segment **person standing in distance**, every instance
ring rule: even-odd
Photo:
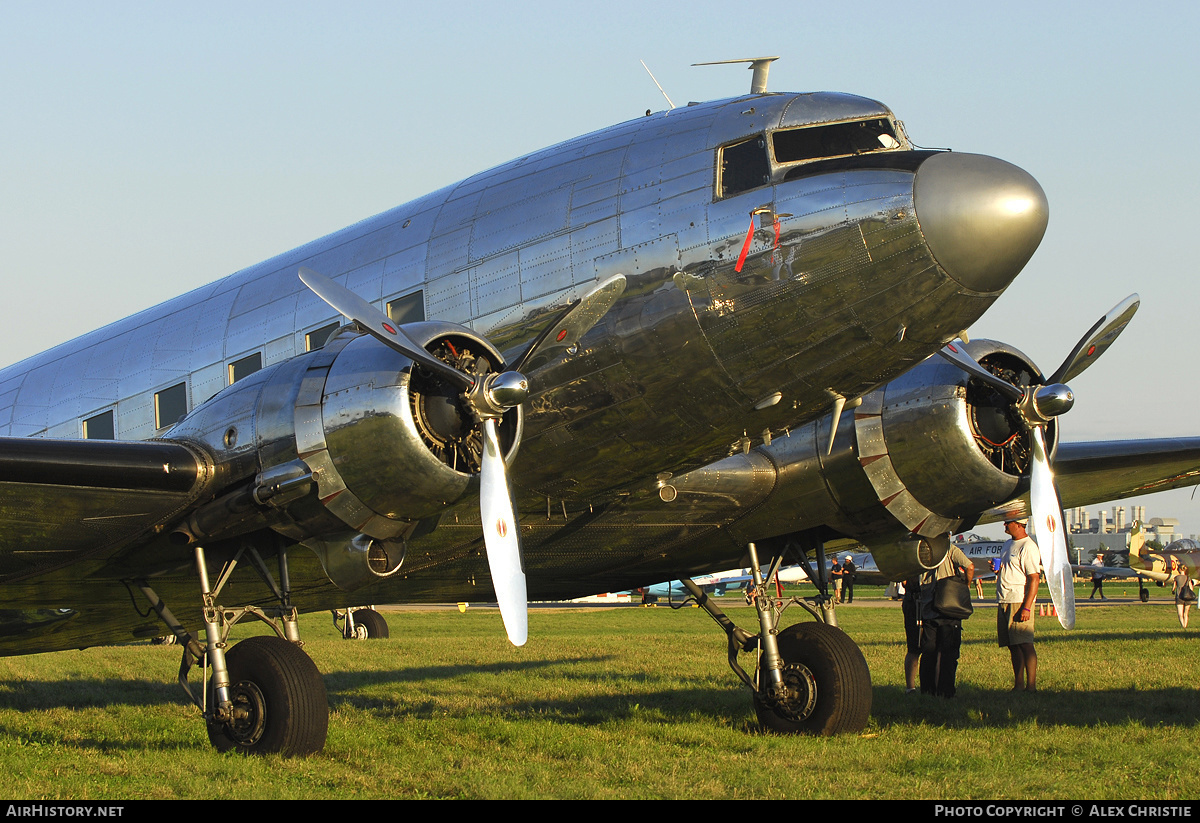
[[[843,602],[848,603],[852,603],[854,598],[854,585],[857,566],[853,563],[851,555],[847,554],[844,558],[843,565]]]
[[[843,602],[843,570],[836,556],[834,556],[830,572],[830,576],[834,586],[834,602],[839,604]]]
[[[1005,520],[1005,530],[1009,537],[1002,550],[996,583],[998,607],[997,612],[998,645],[1009,649],[1014,678],[1013,691],[1036,691],[1037,659],[1034,643],[1034,617],[1033,608],[1040,580],[1040,549],[1026,531],[1027,520]]]

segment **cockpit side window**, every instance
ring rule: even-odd
[[[772,146],[776,161],[781,164],[800,162],[900,148],[901,144],[890,121],[885,118],[874,119],[781,130],[772,133]]]
[[[721,148],[719,160],[720,177],[719,184],[719,197],[724,198],[769,184],[771,177],[771,170],[764,135],[757,135],[748,139]]]

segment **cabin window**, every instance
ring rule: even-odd
[[[339,327],[339,322],[334,322],[306,334],[305,339],[306,351],[313,351],[324,347],[330,337]]]
[[[174,425],[187,414],[186,383],[180,383],[155,393],[154,397],[155,419],[155,428],[160,429]]]
[[[723,147],[719,153],[720,180],[719,185],[720,198],[727,197],[769,184],[770,180],[770,164],[767,155],[765,138],[760,134],[749,139]]]
[[[228,365],[228,374],[229,384],[231,385],[239,380],[252,374],[262,368],[262,362],[261,353],[255,353],[242,358]]]
[[[402,325],[407,323],[422,322],[425,318],[423,299],[423,291],[420,290],[387,303],[387,315],[394,322]]]
[[[873,152],[899,148],[901,144],[890,121],[886,117],[868,120],[782,130],[774,132],[771,137],[776,161],[782,164]]]
[[[115,440],[114,412],[110,410],[88,418],[83,421],[83,435],[85,439],[108,440]]]

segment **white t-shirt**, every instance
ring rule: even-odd
[[[1009,539],[1003,547],[1000,566],[997,576],[997,601],[1001,603],[1019,603],[1023,601],[1027,576],[1040,573],[1040,550],[1032,538],[1026,537],[1018,540]]]

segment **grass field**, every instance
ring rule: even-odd
[[[325,676],[332,713],[325,752],[301,761],[216,754],[209,746],[203,725],[175,682],[180,652],[173,647],[129,646],[0,659],[0,770],[5,776],[4,797],[37,799],[236,798],[981,798],[1196,798],[1200,624],[1185,634],[1159,588],[1152,603],[1080,608],[1076,630],[1067,633],[1051,618],[1038,619],[1039,694],[1011,696],[1008,654],[994,645],[994,611],[982,607],[965,626],[958,695],[949,701],[903,693],[903,639],[899,605],[872,608],[882,589],[859,587],[859,604],[839,609],[840,626],[860,643],[873,673],[875,710],[863,735],[828,739],[777,736],[758,730],[747,693],[725,664],[725,637],[700,610],[643,609],[533,610],[527,647],[510,647],[494,609],[389,613],[391,641],[344,642],[326,614],[302,619],[306,647]],[[734,620],[752,630],[750,609],[730,608]]]

